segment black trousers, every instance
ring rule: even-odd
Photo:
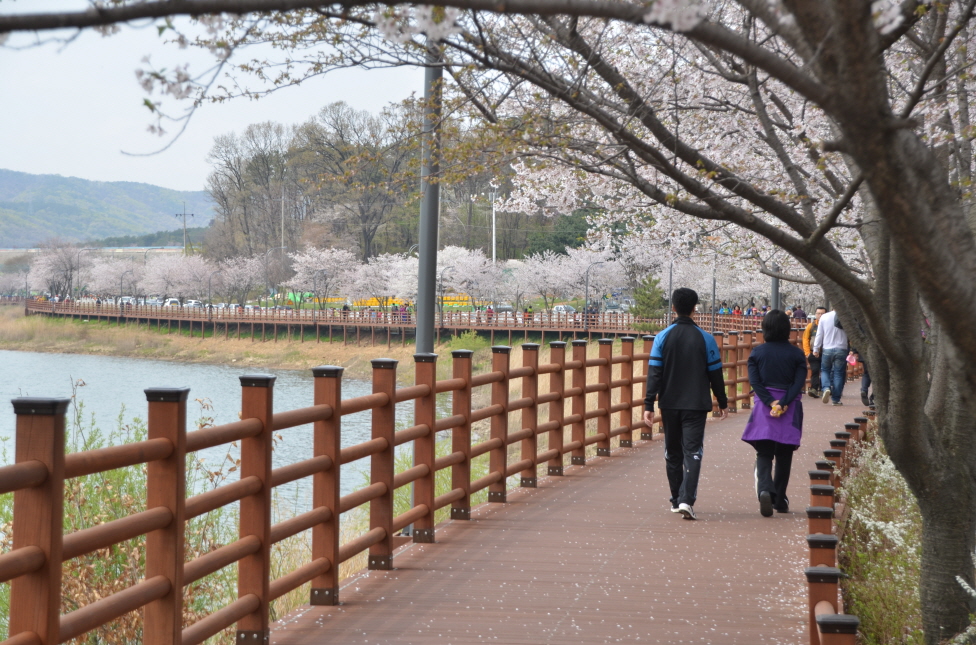
[[[763,492],[767,492],[771,494],[774,507],[786,509],[787,505],[787,491],[791,470],[793,454],[797,447],[789,444],[785,444],[770,440],[757,440],[751,442],[757,453],[756,466],[757,496]]]
[[[821,358],[811,354],[806,357],[810,368],[810,388],[817,390],[819,390],[821,385]]]
[[[703,440],[708,411],[686,410],[666,410],[661,410],[665,439],[665,452],[666,468],[671,494],[670,500],[673,507],[683,503],[693,506],[696,500],[703,452]]]

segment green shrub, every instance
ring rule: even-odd
[[[479,336],[473,329],[451,338],[447,345],[449,350],[457,350],[462,349],[475,351],[487,349],[490,343],[489,339]]]

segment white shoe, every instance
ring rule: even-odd
[[[697,517],[694,511],[693,507],[685,503],[681,503],[678,508],[678,512],[683,516],[683,519],[690,520],[696,520]]]
[[[822,390],[822,395],[821,399],[824,404],[826,404],[830,402],[831,394],[831,392],[829,388]]]

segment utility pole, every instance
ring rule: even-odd
[[[186,213],[185,200],[183,203],[183,212],[175,215],[177,217],[182,217],[183,223],[183,246],[184,256],[188,255],[187,254],[188,242],[186,220],[187,216],[194,217],[193,213]]]

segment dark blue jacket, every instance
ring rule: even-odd
[[[711,393],[714,394],[720,408],[724,409],[728,406],[720,353],[713,336],[696,325],[690,317],[679,316],[674,323],[656,336],[650,354],[644,410],[652,410],[656,399],[660,409],[711,411],[713,407]]]

